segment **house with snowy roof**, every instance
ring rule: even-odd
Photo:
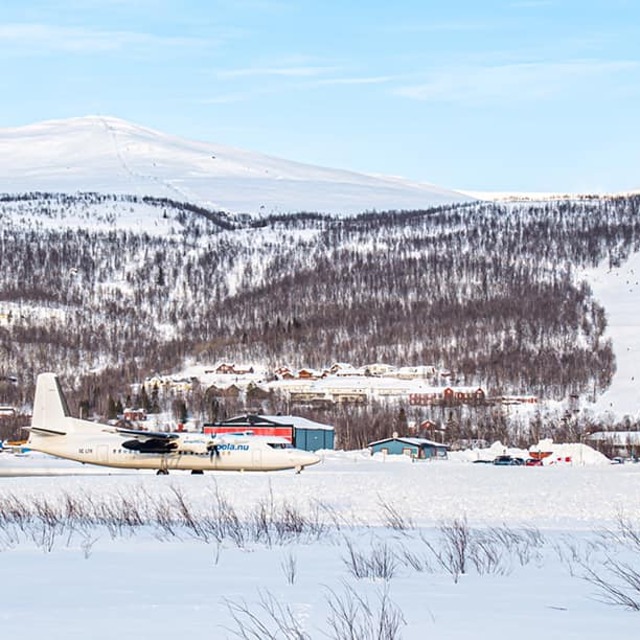
[[[585,440],[592,446],[609,457],[613,457],[620,456],[625,457],[630,456],[636,458],[640,453],[640,431],[602,431],[592,433],[586,436]]]
[[[418,437],[399,437],[396,433],[392,437],[372,442],[367,445],[371,454],[381,453],[385,455],[404,455],[409,456],[413,459],[426,460],[447,459],[449,445]]]

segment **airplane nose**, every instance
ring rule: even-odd
[[[319,463],[322,460],[319,456],[312,452],[298,452],[295,460],[296,466],[301,468]]]

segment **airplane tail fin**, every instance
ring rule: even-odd
[[[70,413],[66,399],[63,393],[56,375],[52,373],[41,373],[37,379],[31,426],[31,434],[36,433],[40,435],[65,435],[70,429],[72,421],[68,420]]]

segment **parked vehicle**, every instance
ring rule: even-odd
[[[493,464],[499,466],[519,466],[524,465],[525,461],[521,458],[507,455],[502,455],[494,458]]]
[[[525,466],[543,466],[543,462],[541,459],[535,458],[527,458],[525,462]]]

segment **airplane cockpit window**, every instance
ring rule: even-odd
[[[288,449],[293,448],[291,444],[287,442],[267,442],[268,446],[275,449]]]

